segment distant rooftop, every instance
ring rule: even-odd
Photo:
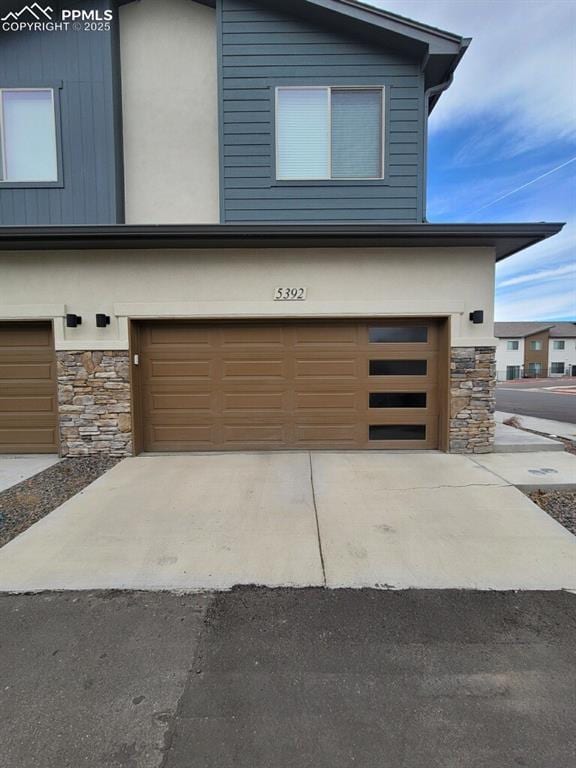
[[[522,338],[549,330],[551,338],[576,338],[576,322],[566,322],[542,321],[540,322],[499,322],[495,323],[495,336],[498,338]]]

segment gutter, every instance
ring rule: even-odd
[[[30,226],[0,226],[0,251],[60,251],[73,250],[89,253],[95,250],[121,250],[226,249],[237,250],[247,248],[293,249],[310,248],[410,248],[431,249],[439,247],[458,248],[493,248],[498,261],[560,232],[565,224],[559,223],[482,224],[441,224],[419,223],[373,224],[260,224],[173,225]]]
[[[456,69],[471,43],[473,38],[462,38],[459,53],[452,61],[447,73],[447,78],[441,83],[426,90],[424,103],[425,113],[425,125],[423,133],[423,166],[422,215],[423,221],[426,221],[427,187],[428,153],[428,123],[430,115],[441,95],[444,92],[452,85],[454,77],[454,73]]]
[[[422,150],[423,160],[422,187],[421,200],[422,220],[426,223],[427,197],[428,159],[428,125],[429,117],[434,105],[430,108],[430,102],[431,98],[436,97],[436,101],[444,91],[446,91],[452,84],[454,76],[454,70],[449,75],[448,79],[438,85],[431,87],[425,91],[424,106],[425,112],[424,116],[423,145]]]

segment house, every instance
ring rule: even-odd
[[[514,379],[553,376],[576,376],[576,322],[504,322],[495,324],[495,335],[498,340],[496,352],[497,378],[502,381]]]
[[[350,0],[142,0],[138,2],[93,1],[46,9],[52,20],[27,24],[26,13],[1,21],[0,72],[3,150],[0,190],[0,452],[128,455],[141,452],[303,449],[431,449],[467,453],[492,451],[494,436],[495,340],[493,326],[495,263],[561,231],[562,224],[433,224],[426,221],[427,123],[469,44],[468,39]]]

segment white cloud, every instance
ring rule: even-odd
[[[456,72],[454,85],[443,95],[432,116],[431,131],[467,121],[475,125],[469,140],[474,143],[490,144],[493,138],[498,151],[502,150],[503,135],[508,150],[515,153],[558,139],[576,137],[576,89],[574,77],[576,62],[576,47],[574,43],[574,30],[576,26],[576,2],[565,0],[371,0],[376,6],[474,39]],[[501,129],[493,135],[483,133],[482,119],[484,115],[501,121]],[[471,153],[463,149],[460,158],[463,163]]]
[[[576,303],[574,294],[566,293],[560,294],[556,292],[542,296],[540,290],[535,293],[516,295],[509,299],[503,299],[496,303],[496,321],[529,321],[552,320],[559,318],[573,318],[576,322]]]
[[[553,279],[563,278],[569,276],[576,277],[576,263],[566,265],[553,269],[543,270],[525,274],[499,282],[499,288],[509,287],[532,282],[541,282]]]

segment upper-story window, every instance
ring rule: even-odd
[[[532,340],[530,343],[530,347],[531,351],[541,351],[543,348],[543,342],[540,340]]]
[[[278,180],[359,180],[382,179],[384,175],[384,89],[371,87],[278,87],[276,93],[276,174]]]
[[[509,340],[507,343],[507,349],[510,350],[519,350],[519,341],[517,340]]]
[[[553,349],[556,350],[565,350],[565,341],[563,340],[556,340],[554,341],[553,342]]]
[[[0,182],[21,183],[31,183],[58,182],[58,158],[56,136],[55,98],[53,89],[0,89]]]

